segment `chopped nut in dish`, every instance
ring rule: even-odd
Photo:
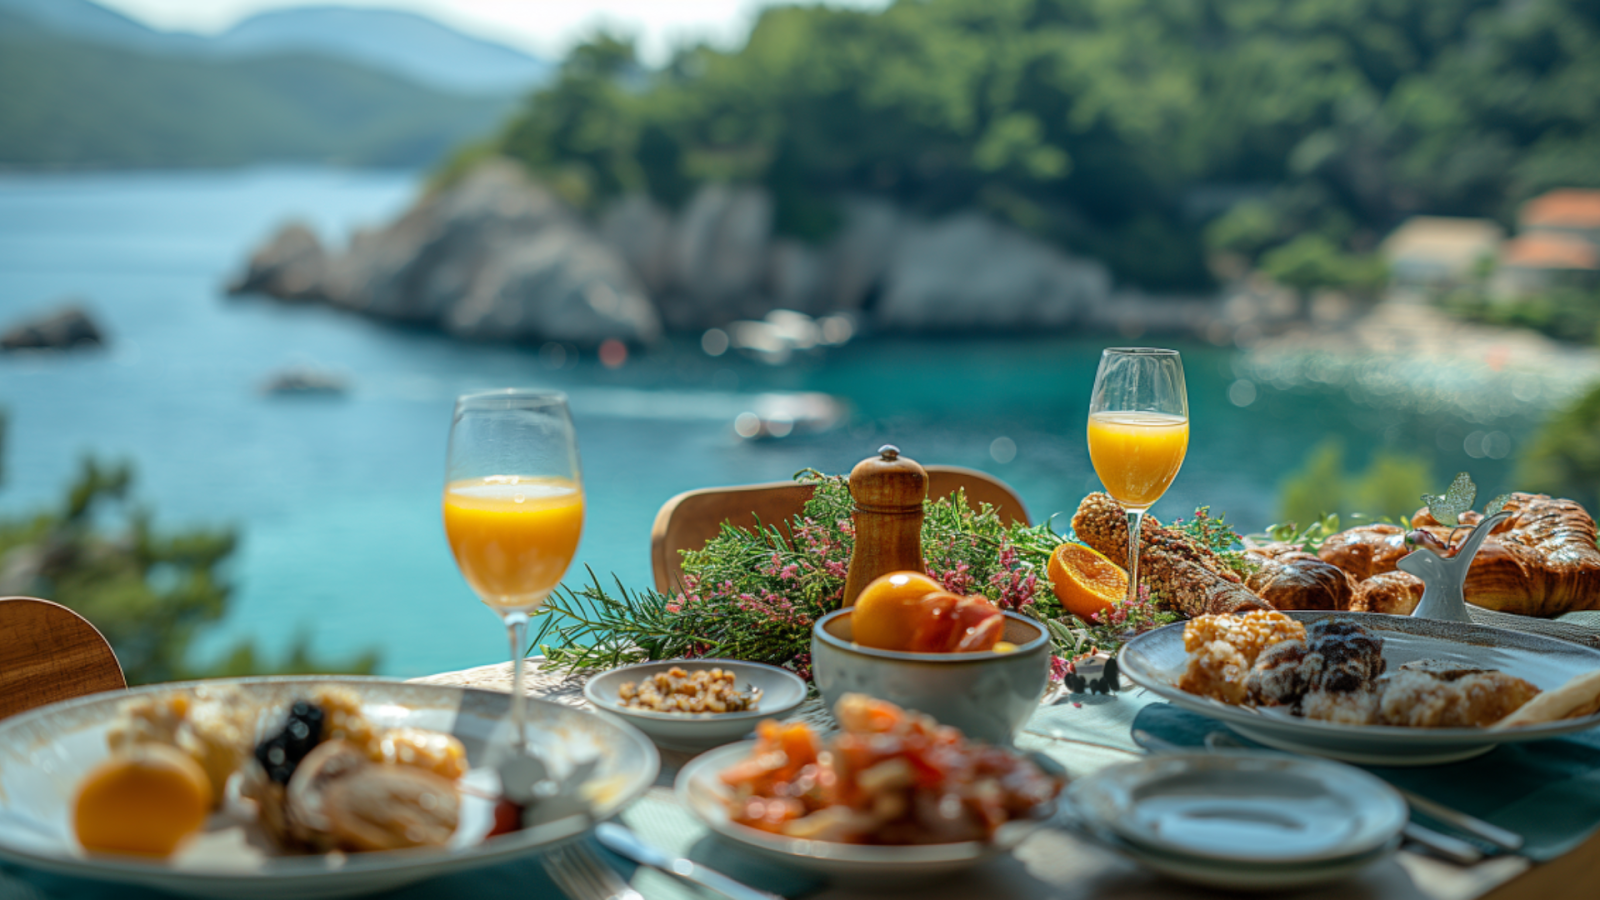
[[[719,713],[756,710],[761,691],[754,687],[747,693],[739,691],[734,673],[717,668],[689,673],[675,666],[665,672],[659,672],[639,682],[626,682],[619,689],[619,701],[626,708],[669,713]]]

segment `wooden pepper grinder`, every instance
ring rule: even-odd
[[[853,468],[849,477],[849,489],[854,502],[852,517],[855,528],[855,538],[842,603],[843,608],[852,606],[865,586],[879,576],[897,571],[925,572],[921,544],[921,534],[927,485],[927,473],[915,460],[900,457],[898,447],[884,444],[878,456],[863,460]]]

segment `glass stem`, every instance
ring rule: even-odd
[[[1141,543],[1141,526],[1144,509],[1126,510],[1129,539],[1128,568],[1128,588],[1125,604],[1132,604],[1138,599],[1138,578]]]
[[[526,695],[524,683],[525,653],[529,618],[525,612],[512,612],[503,617],[508,629],[513,669],[511,707],[511,719],[512,731],[511,746],[518,755],[525,754]]]

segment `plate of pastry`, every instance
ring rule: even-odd
[[[1486,626],[1374,613],[1253,611],[1239,615],[1207,615],[1142,634],[1125,645],[1118,658],[1120,670],[1133,682],[1183,708],[1223,721],[1241,734],[1266,746],[1363,764],[1426,765],[1469,759],[1504,743],[1535,740],[1600,727],[1600,651],[1562,640]]]
[[[516,757],[522,765],[499,765],[489,757],[504,753],[507,695],[449,686],[327,676],[230,679],[134,688],[54,704],[0,721],[0,859],[43,871],[201,896],[318,898],[368,893],[451,872],[504,862],[582,833],[647,790],[660,766],[656,750],[645,736],[624,723],[556,704],[530,700],[528,739],[533,757]]]

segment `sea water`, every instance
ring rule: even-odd
[[[693,335],[637,351],[620,368],[608,369],[591,355],[461,342],[324,308],[226,296],[223,288],[257,246],[289,218],[304,219],[336,249],[356,227],[381,224],[404,210],[419,188],[415,173],[302,169],[0,176],[0,328],[75,295],[109,334],[104,351],[0,355],[0,406],[9,411],[0,516],[13,516],[61,501],[84,456],[134,463],[137,500],[155,511],[159,527],[230,526],[242,537],[227,574],[235,587],[225,619],[206,632],[194,651],[200,663],[249,638],[272,659],[303,633],[324,657],[380,650],[383,674],[413,676],[503,660],[507,646],[497,618],[476,600],[453,565],[440,522],[445,444],[455,395],[500,386],[545,386],[569,392],[581,448],[588,517],[575,566],[639,589],[650,585],[649,532],[656,509],[677,492],[700,487],[787,479],[804,468],[840,474],[887,442],[917,461],[983,468],[1013,485],[1036,520],[1056,514],[1061,528],[1084,493],[1098,488],[1085,445],[1087,404],[1100,349],[1129,339],[1107,336],[867,338],[774,368],[736,355],[708,356]],[[1352,468],[1379,446],[1436,455],[1435,433],[1458,424],[1362,407],[1341,396],[1239,388],[1232,350],[1183,342],[1192,424],[1188,458],[1154,515],[1168,519],[1206,503],[1246,529],[1261,529],[1275,519],[1279,483],[1325,435],[1343,436]],[[848,421],[827,433],[769,441],[742,441],[731,426],[759,393],[822,390],[848,403]],[[351,388],[338,396],[268,396],[260,388],[272,373],[297,364],[341,373]],[[1499,489],[1507,463],[1469,459],[1457,449],[1435,458],[1440,485],[1468,466],[1486,490]]]

